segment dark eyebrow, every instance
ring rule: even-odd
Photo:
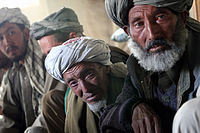
[[[130,22],[132,23],[136,22],[142,19],[139,17],[135,17],[137,18],[132,18],[134,19]]]
[[[166,8],[157,8],[155,12],[152,14],[155,15],[161,13],[167,13],[166,9],[167,10]]]
[[[73,79],[74,81],[74,78],[70,78],[68,79],[67,80],[67,84],[69,84]]]
[[[94,71],[96,69],[92,68],[85,68],[81,71],[80,76],[80,77],[84,77],[85,75],[86,74],[90,71]]]
[[[86,75],[88,71],[94,71],[94,69],[92,68],[83,68],[78,76],[78,78],[81,78],[85,76],[85,73]],[[67,79],[67,84],[73,80],[74,80],[73,76],[72,78]]]
[[[12,29],[14,29],[14,27],[10,26],[12,27],[7,27],[9,28],[5,31],[7,32]]]

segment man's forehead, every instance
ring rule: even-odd
[[[171,11],[167,8],[157,7],[149,5],[137,5],[133,7],[132,7],[129,13],[144,12],[152,12],[167,11]]]
[[[71,73],[76,73],[74,72],[78,73],[86,69],[91,68],[89,69],[94,68],[94,70],[97,66],[97,63],[89,62],[81,62],[74,64],[71,68],[66,71],[66,73],[70,74]]]

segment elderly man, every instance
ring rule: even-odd
[[[31,26],[31,36],[38,40],[42,51],[46,56],[48,54],[52,47],[59,45],[71,38],[84,35],[83,34],[83,28],[80,24],[78,20],[78,18],[76,14],[72,9],[64,7],[56,12],[53,13],[49,15],[41,21],[33,23]],[[65,117],[64,106],[64,99],[65,91],[67,90],[67,86],[64,84],[53,78],[49,75],[47,75],[45,85],[45,90],[50,90],[43,98],[43,114],[46,124],[48,132],[51,133],[59,132],[60,133],[64,132]]]
[[[46,72],[43,65],[43,55],[38,44],[36,40],[29,38],[29,22],[26,17],[26,16],[22,14],[19,8],[1,8],[0,11],[0,49],[11,61],[15,62],[12,68],[8,70],[2,83],[3,83],[6,91],[3,100],[3,118],[0,122],[0,132],[3,133],[18,133],[18,132],[22,133],[27,127],[32,125],[36,117],[40,114],[41,110],[40,104],[42,95],[47,92],[44,89],[45,78]]]
[[[31,36],[32,36],[38,40],[39,40],[40,46],[44,54],[48,54],[52,47],[59,45],[60,45],[64,42],[72,38],[84,36],[83,33],[83,29],[82,25],[80,25],[78,18],[76,14],[72,9],[68,8],[63,8],[53,13],[48,16],[41,21],[33,23],[31,27]],[[64,88],[64,84],[52,78],[47,75],[46,79],[46,83],[47,90],[52,89],[54,90],[52,90],[43,97],[43,113],[48,130],[49,133],[62,132],[64,132],[65,117],[64,108],[64,98],[65,90],[67,90],[67,87],[65,87],[64,91],[52,88]],[[115,47],[110,46],[111,50],[111,61],[115,63],[121,61],[126,62],[128,55],[123,51]],[[79,100],[79,105],[83,102]],[[55,86],[55,84],[59,85],[61,86]]]
[[[47,56],[45,60],[45,66],[50,75],[59,80],[66,83],[69,87],[66,98],[66,117],[65,132],[87,132],[94,133],[99,132],[98,123],[98,116],[102,108],[109,104],[114,103],[116,97],[121,91],[126,73],[126,66],[122,63],[112,64],[110,60],[110,50],[108,45],[104,41],[92,39],[87,37],[79,37],[70,40],[59,46],[53,48]],[[83,101],[87,103],[88,107],[84,104],[80,101]]]
[[[192,5],[192,0],[129,0],[106,0],[105,3],[106,9],[109,17],[130,36],[132,40],[129,44],[132,54],[127,61],[128,73],[122,92],[117,99],[115,104],[106,110],[101,120],[101,130],[104,132],[115,130],[122,132],[132,132],[137,133],[142,132],[155,133],[164,132],[168,133],[172,132],[172,124],[174,116],[178,109],[182,104],[195,96],[200,83],[200,76],[199,78],[200,66],[199,53],[200,48],[198,44],[200,41],[200,23],[188,16],[188,12]]]

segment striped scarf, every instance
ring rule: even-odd
[[[24,61],[24,65],[27,72],[28,76],[30,80],[31,86],[34,88],[42,95],[45,93],[44,86],[45,82],[46,72],[44,65],[44,56],[41,51],[40,47],[36,40],[32,39],[30,39],[28,43],[27,52]]]

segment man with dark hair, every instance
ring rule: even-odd
[[[25,15],[21,13],[20,8],[0,8],[0,49],[2,53],[6,55],[9,60],[13,61],[13,67],[8,69],[2,82],[2,87],[6,90],[5,94],[3,98],[3,110],[2,108],[3,117],[0,122],[0,133],[22,133],[27,127],[31,126],[40,113],[41,111],[41,101],[42,95],[46,93],[44,89],[45,78],[46,72],[43,65],[43,55],[37,42],[37,41],[29,37],[29,22]]]
[[[198,57],[200,56],[199,48],[200,38],[200,23],[188,16],[188,12],[192,5],[193,0],[123,0],[106,0],[105,2],[106,10],[112,21],[120,27],[130,36],[131,40],[128,44],[132,54],[127,61],[128,73],[123,90],[117,99],[115,104],[106,110],[101,120],[101,129],[103,133],[111,130],[123,132],[132,132],[137,133],[141,132],[156,133],[164,132],[168,133],[172,132],[172,125],[174,116],[181,105],[190,99],[195,97],[198,88],[200,84],[200,80],[199,76],[200,70],[200,61]],[[182,128],[186,129],[183,131],[195,132],[195,127],[196,126],[189,127],[194,129],[189,131],[187,124],[177,126],[180,128],[176,131],[182,132]],[[182,123],[186,122],[188,118],[184,118]],[[194,110],[191,115],[197,114]],[[198,119],[195,124],[199,125]],[[181,123],[174,123],[174,125],[179,124]]]
[[[51,14],[45,18],[41,21],[33,23],[31,27],[31,36],[37,39],[43,52],[43,53],[47,55],[50,51],[52,47],[59,45],[72,38],[84,36],[83,31],[83,27],[79,22],[78,18],[76,14],[72,9],[68,8],[63,8],[58,11]],[[47,128],[49,133],[62,132],[64,132],[65,119],[64,104],[64,99],[65,91],[67,90],[67,86],[48,75],[47,74],[46,81],[46,86],[47,90],[54,89],[47,93],[43,98],[43,114],[46,122]],[[122,61],[122,62],[126,62],[127,58],[128,58],[128,54],[118,48],[110,46],[111,50],[111,61],[114,63]],[[85,104],[80,100],[76,100],[80,103],[79,104],[85,106]]]

